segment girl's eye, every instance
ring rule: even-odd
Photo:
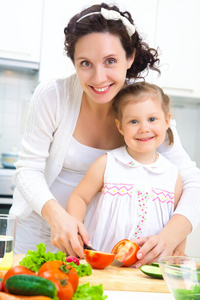
[[[92,64],[88,61],[85,61],[81,62],[81,65],[84,67],[90,67],[91,65]]]
[[[152,117],[150,119],[149,117],[149,122],[153,122],[157,119],[153,117]]]
[[[107,60],[106,63],[107,65],[111,65],[115,63],[117,61],[115,59],[111,58]]]
[[[139,122],[136,120],[131,120],[130,123],[133,124],[137,124]]]

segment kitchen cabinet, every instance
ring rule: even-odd
[[[1,0],[0,3],[0,46],[0,56],[1,60],[18,60],[22,61],[35,62],[39,63],[40,59],[42,29],[43,9],[43,0],[33,0],[35,1],[27,0]]]
[[[200,73],[200,62],[199,58],[200,48],[200,0],[158,0],[157,24],[156,27],[156,45],[159,46],[161,53],[161,70],[162,74],[159,79],[154,77],[154,82],[161,86],[169,95],[192,97],[200,98],[200,87],[199,83]],[[200,101],[198,98],[196,102]]]

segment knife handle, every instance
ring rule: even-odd
[[[85,243],[84,245],[84,249],[96,251],[98,250],[96,250],[90,246],[87,246]]]

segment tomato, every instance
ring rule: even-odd
[[[13,267],[6,272],[3,278],[2,284],[2,288],[5,292],[6,291],[5,284],[6,280],[10,277],[14,275],[20,274],[33,275],[37,275],[34,272],[28,269],[23,266],[18,265],[18,266]]]
[[[55,269],[59,269],[59,267],[64,263],[60,260],[57,260],[53,261],[48,261],[43,264],[38,271],[38,276],[42,273],[49,270]]]
[[[113,248],[111,252],[111,253],[115,254],[115,258],[120,261],[124,263],[124,266],[130,266],[136,263],[138,260],[136,255],[139,249],[140,249],[138,245],[134,243],[127,239],[120,240]]]
[[[101,269],[103,269],[110,265],[113,261],[115,257],[115,254],[103,252],[94,251],[92,250],[84,249],[85,259],[88,263],[89,264],[94,268]]]
[[[64,265],[66,266],[66,270],[63,271],[66,272],[66,273],[68,277],[69,282],[71,283],[75,293],[76,289],[77,290],[79,282],[79,278],[77,273],[75,269],[75,267],[74,269],[71,265],[67,264],[68,265]]]
[[[50,279],[50,277],[54,277],[56,279],[63,280],[67,279],[71,284],[73,288],[74,292],[76,291],[79,283],[79,278],[77,273],[75,269],[70,265],[66,264],[61,261],[55,261],[55,263],[48,262],[41,266],[41,267],[38,272],[38,276],[45,277],[43,278]]]
[[[58,279],[53,276],[54,277],[49,277],[48,279],[54,283],[57,289],[57,296],[59,300],[73,300],[74,290],[71,284],[68,280],[68,278],[62,279],[64,280]],[[51,271],[47,271],[45,272],[49,272]]]

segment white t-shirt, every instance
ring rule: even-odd
[[[62,169],[60,173],[50,188],[51,192],[59,204],[64,208],[66,208],[67,200],[73,189],[77,186],[84,176],[86,172],[89,167],[97,158],[105,153],[105,150],[97,149],[83,145],[77,141],[73,136],[71,141],[64,160],[64,164]],[[52,245],[51,242],[50,230],[48,225],[44,218],[43,218],[33,210],[26,218],[18,218],[15,243],[15,248],[14,250],[15,254],[26,253],[29,249],[35,250],[38,243],[45,243],[47,251],[56,252],[60,250]]]

